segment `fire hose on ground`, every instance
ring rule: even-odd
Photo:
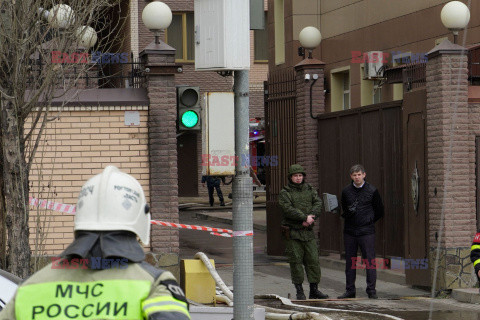
[[[254,305],[258,307],[264,308],[266,312],[265,317],[266,319],[279,320],[306,320],[310,319],[315,320],[333,320],[329,317],[316,312],[286,313],[290,310],[285,310],[262,306],[263,305]],[[225,302],[229,306],[233,306],[233,293],[226,285],[210,262],[207,256],[202,252],[197,252],[194,257],[201,260],[208,270],[217,285],[226,296],[217,295],[219,301]],[[375,313],[377,312],[336,309],[319,307],[307,307],[310,309],[327,312],[339,312],[362,315],[374,315],[378,317],[395,320],[404,320],[401,318],[385,314]],[[299,308],[305,308],[305,306],[292,303],[289,299],[276,295],[268,295],[264,297],[274,298],[280,300],[283,305]]]

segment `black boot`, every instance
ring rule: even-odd
[[[305,296],[302,284],[294,284],[294,285],[296,289],[296,296],[297,300],[306,300],[306,296]]]
[[[318,290],[318,284],[316,283],[310,283],[310,288],[309,299],[327,299],[329,296],[325,294],[324,294]]]
[[[356,297],[356,293],[354,292],[349,292],[347,291],[341,295],[336,298],[341,299],[345,299],[354,298]]]

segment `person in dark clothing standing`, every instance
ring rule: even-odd
[[[217,193],[220,202],[220,206],[225,206],[224,199],[220,186],[221,181],[224,185],[225,183],[225,178],[223,177],[211,176],[202,176],[202,185],[205,186],[205,182],[206,182],[208,190],[209,202],[210,206],[213,206],[214,202],[214,198],[213,194],[215,189]]]
[[[370,299],[377,299],[376,289],[375,236],[375,222],[379,220],[384,214],[384,208],[381,197],[377,189],[372,185],[365,181],[366,173],[362,165],[356,164],[350,168],[350,175],[352,182],[342,190],[341,203],[343,212],[342,216],[345,220],[344,227],[344,239],[346,262],[346,292],[337,298],[341,299],[350,298],[355,298],[356,294],[355,284],[356,272],[353,263],[357,258],[357,251],[360,246],[362,259],[366,259],[366,263],[367,287],[366,291]]]
[[[319,263],[318,250],[313,227],[315,219],[318,218],[322,207],[322,203],[315,189],[304,181],[305,176],[305,172],[302,166],[298,164],[290,165],[289,172],[289,183],[279,192],[279,205],[283,212],[282,229],[283,236],[286,242],[286,254],[289,260],[292,282],[296,289],[296,296],[298,300],[305,300],[306,297],[303,290],[304,272],[304,267],[310,286],[309,299],[325,299],[329,297],[318,290],[318,283],[320,282],[321,274]]]

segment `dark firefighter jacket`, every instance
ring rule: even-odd
[[[473,240],[473,242],[471,248],[471,253],[470,257],[472,262],[474,266],[476,276],[480,281],[480,277],[478,277],[478,273],[480,269],[480,229],[476,234]]]

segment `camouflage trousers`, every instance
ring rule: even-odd
[[[304,268],[307,275],[307,279],[309,283],[319,283],[321,276],[317,244],[315,239],[304,241],[290,239],[286,241],[286,249],[285,253],[288,258],[288,260],[290,267],[292,283],[297,284],[302,284],[304,280]]]

